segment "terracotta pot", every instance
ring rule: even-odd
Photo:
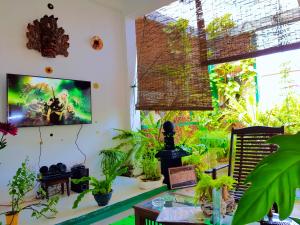
[[[19,219],[19,213],[17,213],[13,214],[12,212],[8,212],[5,214],[6,218],[6,224],[9,225],[18,225]]]
[[[147,190],[157,188],[162,186],[163,185],[163,181],[164,177],[162,175],[161,178],[159,180],[155,181],[150,181],[152,180],[147,181],[143,180],[143,176],[139,176],[138,178],[139,184],[139,188],[145,190]]]

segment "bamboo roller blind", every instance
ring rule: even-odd
[[[145,110],[207,110],[212,109],[211,95],[208,71],[208,65],[226,62],[300,48],[300,12],[298,0],[181,0],[173,3],[136,20],[137,53],[138,57],[138,101],[135,108]]]

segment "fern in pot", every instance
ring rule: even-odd
[[[142,175],[138,177],[139,183],[139,187],[142,189],[147,189],[156,188],[162,186],[163,178],[163,177],[160,172],[159,166],[159,162],[157,158],[155,156],[157,152],[155,149],[145,149],[143,154],[140,160],[140,162],[143,173]]]
[[[92,176],[84,177],[80,179],[72,179],[72,182],[76,184],[83,182],[89,181],[89,189],[79,194],[73,205],[73,209],[77,208],[80,202],[86,194],[91,193],[94,197],[95,201],[97,202],[98,206],[104,206],[108,204],[112,196],[113,191],[112,187],[113,183],[117,176],[122,175],[120,174],[126,173],[127,169],[126,167],[123,167],[125,161],[127,160],[128,154],[121,151],[109,150],[104,150],[100,152],[101,160],[101,167],[104,178],[100,179]]]

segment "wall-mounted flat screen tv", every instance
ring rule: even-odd
[[[83,81],[63,79],[53,78],[25,75],[7,74],[7,90],[8,122],[20,127],[44,126],[55,125],[88,124],[92,122],[91,99],[91,83],[88,81]]]

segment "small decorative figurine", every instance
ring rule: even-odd
[[[93,36],[91,40],[91,44],[93,48],[93,49],[97,50],[101,50],[103,47],[103,42],[99,36]]]
[[[164,136],[165,148],[167,150],[173,150],[175,149],[174,138],[175,131],[174,130],[174,126],[172,122],[168,121],[166,121],[163,125],[164,133],[163,131]]]
[[[49,16],[46,15],[39,20],[34,20],[32,24],[29,23],[27,27],[28,31],[26,35],[28,39],[27,48],[30,49],[34,49],[40,52],[43,57],[55,58],[57,54],[58,55],[62,55],[66,57],[69,55],[67,50],[69,47],[69,42],[68,44],[69,36],[63,33],[66,33],[62,27],[58,28],[57,22],[58,18],[55,18],[53,15]]]

